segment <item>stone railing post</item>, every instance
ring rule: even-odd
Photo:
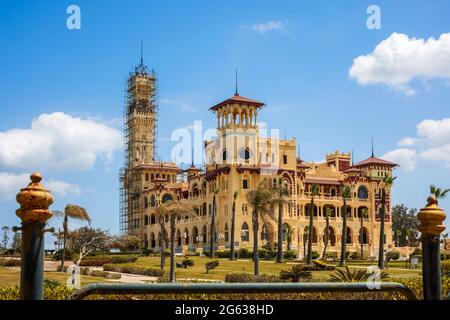
[[[49,191],[44,189],[41,183],[42,176],[36,172],[31,175],[31,183],[25,188],[20,190],[16,198],[21,207],[15,212],[22,220],[20,228],[14,227],[15,231],[21,230],[22,234],[21,274],[20,285],[20,300],[43,300],[43,295],[44,256],[44,232],[49,231],[53,229],[45,230],[46,221],[53,215],[48,209],[53,202],[53,198]]]
[[[423,264],[422,268],[423,284],[423,292],[425,300],[441,300],[442,296],[441,281],[440,258],[440,233],[446,229],[443,223],[446,216],[444,211],[438,207],[436,199],[431,195],[427,200],[428,203],[426,207],[421,209],[418,214],[418,218],[420,222],[419,226],[419,230],[422,234],[422,246]]]

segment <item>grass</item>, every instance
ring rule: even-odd
[[[231,273],[253,273],[253,263],[250,259],[233,261],[226,259],[218,259],[220,264],[216,269],[212,270],[207,275],[205,268],[205,263],[212,260],[205,257],[188,257],[194,261],[194,266],[186,268],[176,268],[175,270],[177,279],[193,279],[224,280],[226,274]],[[260,270],[260,274],[278,275],[281,270],[290,269],[295,261],[290,261],[279,264],[272,261],[260,261],[259,266]],[[160,269],[160,257],[139,257],[136,262],[123,264],[118,264],[124,266],[133,266]],[[420,275],[420,270],[399,270],[387,269],[383,271],[388,273],[391,278],[399,277],[404,278],[416,277]],[[313,281],[327,281],[331,273],[335,271],[312,271]],[[165,267],[166,273],[168,273],[170,264],[169,258],[167,257]],[[184,258],[176,256],[175,261],[180,263]],[[350,261],[348,264],[351,269],[352,266]]]
[[[20,284],[20,271],[16,269],[7,268],[3,267],[0,267],[0,287],[15,286]],[[59,272],[44,272],[44,278],[46,279],[57,280],[63,284],[65,284],[68,278],[68,274]],[[81,275],[81,284],[84,285],[91,283],[108,282],[105,278],[87,276]]]

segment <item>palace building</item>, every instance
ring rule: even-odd
[[[379,214],[381,204],[380,185],[385,176],[390,175],[397,164],[375,157],[373,153],[368,159],[353,164],[352,154],[337,151],[327,154],[323,163],[309,162],[297,156],[297,139],[283,139],[261,135],[258,123],[258,113],[265,104],[242,96],[237,92],[231,97],[209,108],[217,118],[217,138],[211,141],[204,141],[206,165],[202,168],[191,166],[183,171],[176,163],[156,161],[157,108],[156,101],[156,74],[148,71],[142,61],[129,78],[124,116],[126,149],[125,165],[120,174],[121,189],[120,220],[122,233],[140,235],[142,247],[155,250],[160,248],[161,229],[154,211],[158,204],[173,199],[187,199],[196,204],[196,213],[179,218],[176,224],[175,246],[179,252],[208,250],[214,191],[218,190],[216,197],[216,223],[215,248],[221,250],[230,248],[233,195],[237,191],[234,240],[236,248],[252,248],[253,242],[251,206],[246,202],[246,193],[255,188],[262,179],[281,181],[290,189],[290,202],[283,207],[283,245],[285,249],[289,246],[303,257],[311,203],[311,188],[314,183],[319,186],[320,194],[314,197],[314,207],[313,250],[322,253],[326,226],[325,212],[329,214],[330,234],[327,252],[339,252],[342,230],[342,188],[346,185],[351,188],[351,198],[347,200],[347,251],[360,252],[360,238],[361,232],[365,256],[377,256],[380,223]],[[389,190],[387,194],[387,208],[385,216],[385,250],[393,247],[391,220],[391,199]],[[259,228],[260,246],[264,245],[266,238],[265,229],[262,223]],[[278,227],[273,220],[273,231]],[[367,211],[367,217],[361,216]]]

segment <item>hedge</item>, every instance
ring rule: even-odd
[[[164,270],[151,268],[147,268],[132,266],[122,266],[111,264],[106,264],[102,267],[104,271],[110,271],[124,273],[134,274],[148,276],[156,277],[160,277],[164,275]]]
[[[7,267],[12,267],[21,266],[21,261],[20,259],[16,259],[0,258],[0,266]]]
[[[126,263],[135,262],[139,256],[135,255],[124,255],[120,256],[94,256],[93,257],[89,256],[85,259],[81,259],[80,266],[102,266],[106,264],[112,264]]]
[[[254,275],[246,273],[230,273],[225,276],[225,282],[228,283],[252,283],[273,282],[280,282],[280,280],[278,276],[272,275],[268,275],[264,274],[260,275]]]

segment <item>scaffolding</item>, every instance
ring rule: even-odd
[[[125,84],[125,89],[123,115],[124,161],[124,166],[120,169],[119,176],[120,189],[119,204],[119,221],[121,234],[138,234],[140,224],[141,216],[140,196],[142,191],[142,186],[140,173],[137,167],[143,164],[147,164],[155,161],[157,153],[157,133],[158,111],[157,94],[156,75],[154,71],[148,72],[141,58],[141,62],[129,76]],[[149,137],[139,137],[135,134],[136,130],[135,126],[142,126],[146,129],[149,129]],[[146,153],[141,156],[134,154],[136,146],[139,150],[139,146],[144,146]],[[138,117],[138,121],[134,120]]]

